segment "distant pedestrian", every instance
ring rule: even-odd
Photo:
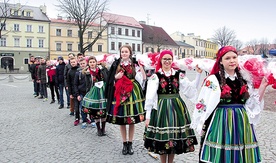
[[[58,86],[59,92],[60,106],[57,108],[60,109],[64,108],[64,95],[63,97],[65,87],[64,84],[64,73],[65,65],[63,57],[58,57],[58,63],[59,63],[56,68],[56,83]]]
[[[58,103],[60,102],[59,97],[60,99],[59,94],[58,87],[56,81],[56,66],[51,64],[51,62],[52,61],[48,60],[46,62],[46,69],[48,80],[47,80],[48,82],[47,83],[50,89],[51,93],[51,97],[52,99],[50,103],[51,104],[55,103],[55,92],[56,94]]]
[[[46,68],[46,62],[44,58],[41,58],[39,67],[38,68],[38,78],[37,82],[41,84],[40,85],[41,97],[39,98],[43,98],[43,102],[47,101],[48,99],[47,89],[46,85],[47,83]]]

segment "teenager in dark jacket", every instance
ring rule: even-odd
[[[47,89],[46,85],[47,81],[46,72],[46,62],[44,58],[43,57],[40,61],[40,66],[38,68],[38,78],[37,82],[40,83],[41,96],[40,99],[44,98],[43,102],[47,101],[48,100]]]
[[[35,69],[36,65],[34,56],[31,56],[30,58],[30,62],[28,64],[28,69],[31,74],[31,77],[33,82],[34,90],[34,95],[33,93],[34,96],[37,95],[36,88],[36,81],[34,80],[35,78]]]
[[[46,63],[46,70],[48,78],[48,82],[47,82],[49,86],[51,92],[51,96],[52,100],[50,103],[51,104],[55,102],[55,94],[53,93],[56,93],[57,99],[59,102],[59,96],[58,87],[56,83],[56,66],[52,65],[50,60],[47,60]]]
[[[65,87],[64,86],[64,73],[65,65],[63,57],[58,57],[58,61],[59,63],[57,67],[56,68],[56,83],[58,87],[59,91],[59,95],[60,103],[59,109],[60,109],[64,108],[64,104],[63,91]]]
[[[71,69],[68,71],[67,76],[67,80],[66,80],[68,88],[68,92],[70,97],[70,100],[74,100],[75,101],[76,99],[74,85],[75,74],[76,74],[78,67],[76,58],[72,58],[70,59]],[[80,118],[80,116],[79,109],[74,106],[74,107],[75,115],[75,120],[74,124],[75,126],[78,125]],[[70,109],[70,115],[73,115],[74,113]]]
[[[64,70],[64,80],[65,88],[67,99],[68,107],[67,105],[68,110],[70,107],[70,115],[73,115],[74,109],[74,100],[70,98],[68,90],[67,81],[67,76],[68,72],[71,68],[72,67],[70,63],[70,59],[75,57],[75,54],[73,53],[69,53],[68,56],[68,62],[65,67]]]
[[[78,109],[80,111],[82,119],[82,128],[84,129],[88,126],[86,125],[91,123],[91,122],[87,117],[87,112],[86,114],[83,110],[82,103],[83,98],[86,94],[86,87],[85,74],[81,71],[86,68],[87,64],[87,63],[84,57],[79,60],[80,69],[79,67],[78,69],[75,76],[75,83],[74,81],[75,87],[74,85],[75,91],[75,96],[77,97],[74,103],[75,103],[75,109]]]

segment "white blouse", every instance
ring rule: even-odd
[[[210,75],[210,76],[206,78],[199,94],[195,108],[193,112],[191,127],[195,129],[199,134],[201,134],[202,128],[204,124],[204,123],[215,109],[217,106],[220,100],[221,91],[219,83],[215,75]],[[263,109],[264,105],[264,101],[259,101],[259,95],[258,90],[253,88],[253,85],[249,82],[247,83],[248,87],[248,91],[250,96],[249,98],[244,105],[244,109],[245,108],[249,118],[249,122],[252,124],[256,124],[258,122],[260,115],[260,113]]]
[[[153,74],[148,80],[147,90],[146,91],[145,110],[147,111],[146,114],[146,119],[150,119],[151,110],[154,109],[158,110],[157,104],[158,100],[158,96],[157,92],[159,84],[159,79],[157,75],[155,74]],[[195,103],[197,98],[197,88],[199,84],[200,78],[201,73],[197,73],[195,80],[191,81],[186,77],[184,73],[180,73],[179,78],[179,88],[180,92],[178,93],[185,95],[187,98],[188,99]],[[175,75],[176,71],[173,69],[171,69],[172,76],[173,75]],[[161,69],[157,72],[160,72],[162,75],[163,73]]]

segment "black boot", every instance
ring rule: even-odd
[[[106,136],[105,128],[106,122],[107,121],[102,121],[102,129],[101,127],[102,136]]]
[[[123,145],[122,154],[125,155],[128,153],[128,146],[127,142],[123,142]]]
[[[101,132],[100,122],[98,122],[96,123],[97,129],[97,134],[98,136],[102,136],[102,130]]]
[[[128,149],[127,147],[128,154],[133,155],[134,152],[132,148],[132,142],[128,142]]]

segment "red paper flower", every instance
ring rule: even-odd
[[[210,84],[210,80],[207,80],[205,85],[208,87],[209,87],[211,83]]]
[[[231,89],[226,83],[222,88],[221,97],[230,97],[231,95]]]
[[[240,94],[241,95],[246,92],[247,92],[247,85],[244,85],[241,87]]]

